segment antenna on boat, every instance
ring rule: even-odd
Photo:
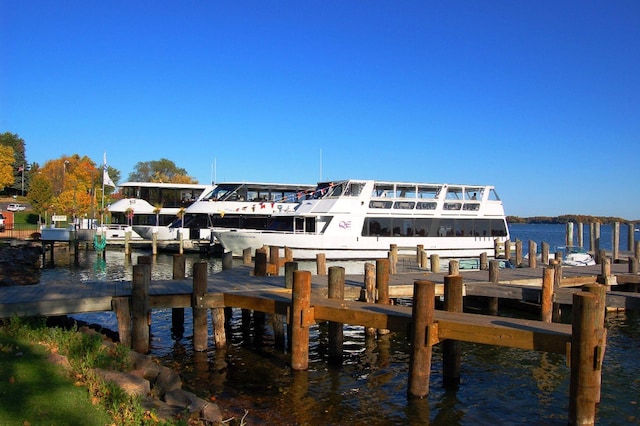
[[[216,157],[214,157],[214,161],[211,166],[211,174],[210,181],[211,179],[211,184],[214,184],[216,181]]]

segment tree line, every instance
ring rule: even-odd
[[[53,214],[59,214],[77,218],[94,218],[105,211],[105,207],[110,204],[115,187],[110,186],[108,182],[104,182],[103,164],[94,162],[91,158],[77,154],[65,155],[47,161],[41,165],[35,162],[28,164],[25,141],[16,134],[5,132],[0,135],[0,194],[7,196],[16,195],[25,195],[35,214],[42,216]],[[162,158],[158,160],[138,162],[128,177],[128,181],[144,182],[199,183],[194,178],[190,177],[185,169],[177,166],[170,159]],[[116,185],[120,182],[121,174],[118,169],[108,166],[107,171],[109,177]]]
[[[507,216],[507,222],[511,224],[521,223],[526,224],[565,224],[570,222],[577,223],[592,223],[611,224],[616,222],[625,223],[629,221],[620,217],[598,216],[568,214],[570,215],[552,216],[554,217],[544,216],[536,216],[524,218],[516,216]]]

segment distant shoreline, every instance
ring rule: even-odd
[[[524,224],[565,224],[570,222],[577,223],[593,223],[595,222],[603,224],[610,224],[618,222],[621,223],[635,223],[640,222],[640,220],[628,220],[616,217],[591,216],[585,215],[563,215],[561,216],[550,217],[544,216],[535,216],[526,218],[515,216],[507,216],[507,222],[511,224],[521,223]]]

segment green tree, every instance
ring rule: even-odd
[[[16,134],[6,132],[0,134],[0,146],[12,147],[13,151],[13,158],[11,163],[12,167],[12,172],[14,179],[7,187],[12,189],[14,193],[20,193],[23,187],[22,177],[24,171],[24,188],[28,187],[28,183],[27,164],[25,150],[25,141]]]
[[[46,213],[52,209],[50,208],[54,205],[55,199],[51,184],[51,183],[47,177],[41,173],[35,171],[30,182],[30,185],[28,195],[28,199],[35,213],[41,216],[46,216]]]
[[[188,175],[185,169],[177,167],[173,161],[162,157],[160,160],[143,162],[138,162],[134,167],[134,172],[130,173],[128,180],[138,182],[151,182],[180,183],[198,183],[197,181]]]

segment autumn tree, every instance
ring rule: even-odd
[[[7,187],[11,186],[15,181],[13,172],[14,156],[14,151],[12,147],[8,146],[0,145],[0,191],[4,190]]]
[[[0,155],[0,159],[10,159],[11,169],[11,173],[13,176],[13,180],[5,187],[10,188],[17,194],[22,188],[23,180],[22,182],[23,175],[25,179],[24,185],[28,186],[28,175],[22,173],[28,171],[25,152],[25,141],[16,134],[6,132],[0,134],[0,147],[9,147],[13,149],[11,156]],[[4,189],[0,181],[0,183],[0,190]]]
[[[198,181],[189,176],[185,169],[177,167],[173,161],[162,157],[161,159],[156,161],[138,162],[134,167],[134,172],[130,173],[128,180],[137,182],[176,183],[198,183]]]
[[[55,197],[52,188],[51,183],[47,177],[40,173],[37,167],[32,169],[32,175],[28,195],[28,199],[31,206],[35,213],[41,216],[46,216],[47,212],[52,212],[55,200]]]

